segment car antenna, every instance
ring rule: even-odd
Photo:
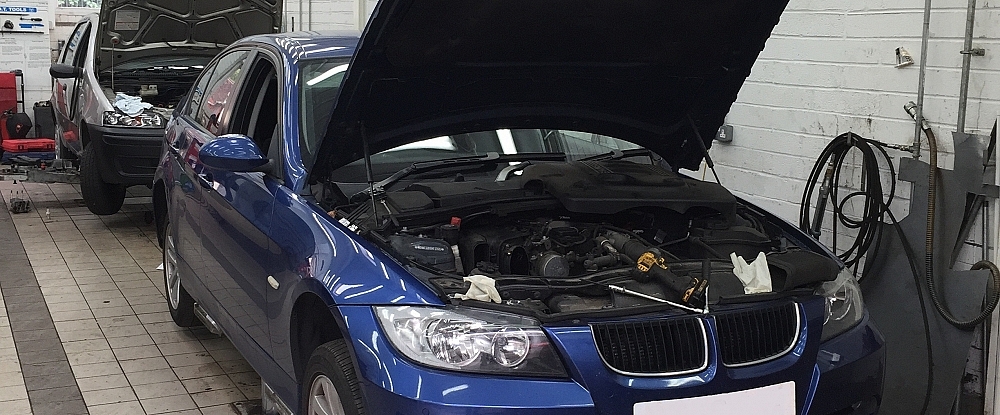
[[[366,130],[363,124],[360,127],[365,165],[366,173],[366,177],[368,182],[372,207],[376,225],[378,227],[379,220],[376,202],[376,194],[374,182],[374,177],[372,167],[370,150],[368,143]]]
[[[702,137],[695,123],[689,114],[687,114],[686,117],[696,137],[698,145],[702,151],[705,158],[706,163],[708,167],[712,172],[718,184],[721,184],[721,182],[714,167],[714,163],[710,155]]]

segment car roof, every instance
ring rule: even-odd
[[[251,43],[261,43],[272,46],[285,56],[289,61],[294,62],[306,59],[349,57],[353,56],[360,37],[359,32],[289,32],[283,33],[256,35],[241,39],[232,45],[236,46]]]

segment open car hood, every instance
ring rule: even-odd
[[[505,128],[544,128],[574,130],[607,135],[637,143],[663,156],[674,168],[697,169],[705,153],[695,140],[694,123],[708,148],[788,0],[434,0],[383,0],[374,11],[344,80],[313,174],[321,174],[363,157],[363,139],[373,153],[413,141],[441,135]]]
[[[213,57],[227,45],[242,37],[256,34],[273,33],[280,31],[282,2],[278,0],[103,0],[99,17],[98,57],[97,66],[101,72],[115,65],[152,56],[177,55]]]

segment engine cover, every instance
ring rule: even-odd
[[[431,266],[445,272],[452,272],[456,271],[455,257],[450,245],[445,241],[439,239],[425,238],[407,235],[394,235],[389,237],[390,245],[400,254],[410,260],[424,265]]]
[[[707,208],[723,214],[733,213],[737,199],[727,190],[719,184],[689,179],[659,167],[618,160],[606,161],[597,161],[538,163],[525,168],[520,178],[527,185],[534,181],[540,181],[547,192],[556,197],[567,210],[578,213],[611,214],[634,208],[645,207],[660,207],[683,213],[694,207]]]

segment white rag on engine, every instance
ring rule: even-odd
[[[133,117],[139,115],[146,109],[152,108],[151,104],[143,102],[140,97],[130,96],[123,93],[116,93],[115,103],[113,103],[114,107],[125,113],[127,115]]]
[[[474,275],[463,278],[472,284],[466,294],[457,294],[453,297],[464,300],[474,300],[499,303],[501,302],[501,298],[495,286],[496,280],[484,275]]]
[[[733,272],[741,281],[744,286],[745,294],[764,293],[772,291],[772,283],[765,255],[762,251],[750,265],[741,256],[737,256],[735,252],[731,254],[731,259],[734,267]]]

